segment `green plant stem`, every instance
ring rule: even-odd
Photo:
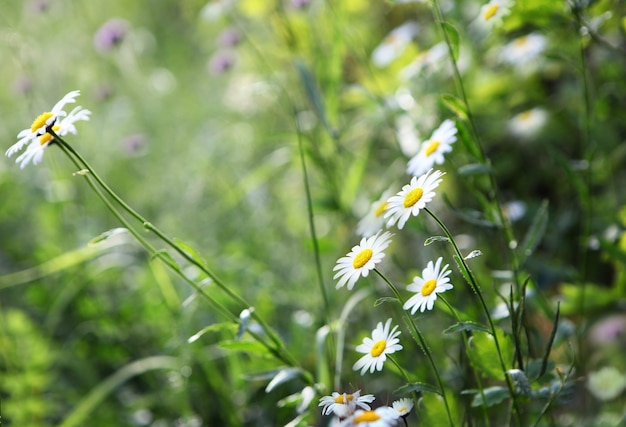
[[[132,216],[143,224],[144,228],[152,232],[182,256],[186,260],[197,267],[210,278],[217,286],[234,300],[246,308],[251,307],[245,300],[230,289],[211,271],[203,264],[197,261],[182,248],[128,205],[102,180],[88,162],[65,141],[51,130],[49,131],[54,137],[56,142],[79,169],[86,169],[89,173],[84,175],[90,186],[103,201],[116,217],[151,254],[155,255],[176,272],[178,269],[162,252],[158,251],[143,238],[125,219],[117,210],[94,183],[93,180],[125,210]],[[252,311],[252,316],[262,327],[275,346],[270,346],[255,333],[248,331],[277,358],[290,366],[299,367],[298,363],[289,353],[280,339],[259,315]],[[202,290],[196,283],[190,280],[185,281],[190,282],[196,291]],[[207,293],[201,292],[202,296],[208,297]],[[234,316],[237,322],[239,317]],[[224,314],[226,309],[220,311]],[[228,316],[232,318],[232,313]]]
[[[445,234],[452,246],[455,254],[458,259],[459,267],[463,270],[464,276],[469,279],[471,288],[478,298],[481,306],[487,318],[497,351],[500,365],[506,381],[513,404],[515,414],[517,418],[518,425],[522,426],[521,411],[515,393],[514,386],[511,379],[507,374],[506,364],[503,359],[501,349],[494,322],[492,318],[479,286],[475,278],[458,247],[455,240],[450,232],[443,222],[427,208],[423,208],[437,223]]]
[[[423,350],[433,370],[441,395],[443,399],[449,421],[450,426],[455,426],[446,393],[440,373],[424,337],[413,321],[411,317],[404,309],[404,300],[399,293],[397,289],[379,270],[375,268],[374,271],[386,283],[397,299],[401,307],[403,316],[407,325],[411,330],[413,338],[417,338],[416,342]]]
[[[482,409],[483,421],[485,426],[491,426],[489,419],[488,414],[487,402],[482,383],[480,376],[476,370],[472,369],[476,383],[478,386],[480,394],[482,398],[483,403],[481,407]],[[461,323],[462,321],[457,311],[442,295],[437,296],[443,301],[453,315],[457,322],[457,323]],[[469,341],[464,330],[461,333],[466,354],[469,360],[471,360],[469,352]]]
[[[479,161],[484,164],[491,170],[491,163],[489,159],[486,155],[482,144],[464,86],[454,54],[452,43],[445,27],[446,23],[443,16],[438,0],[432,0],[432,7],[435,20],[440,25],[444,40],[447,46],[456,86],[459,94],[464,105],[474,141],[475,148],[479,155]],[[497,195],[497,186],[493,173],[489,171],[488,177],[491,189],[490,198],[494,205],[498,221],[504,231],[505,245],[509,251],[511,267],[514,277],[514,281],[516,288],[516,297],[520,299],[520,288],[521,284],[519,274],[519,270],[520,266],[518,256],[514,249],[516,241],[512,228],[509,221],[505,217]]]

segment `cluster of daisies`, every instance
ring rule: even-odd
[[[50,144],[54,142],[54,136],[50,131],[61,137],[69,133],[76,134],[75,122],[83,120],[88,122],[91,112],[79,106],[77,106],[68,113],[64,109],[67,104],[71,104],[76,102],[76,97],[80,96],[80,91],[76,90],[68,93],[58,102],[54,105],[51,111],[45,112],[38,116],[33,122],[30,128],[22,130],[18,135],[18,141],[5,152],[6,156],[10,157],[24,148],[27,148],[16,159],[16,163],[18,163],[22,169],[31,162],[36,165],[41,162],[45,150]]]
[[[392,406],[381,406],[372,410],[369,404],[375,400],[374,396],[369,394],[361,396],[360,389],[350,394],[334,392],[329,396],[322,397],[319,404],[322,408],[322,414],[334,416],[329,426],[343,427],[352,426],[391,427],[395,425],[402,419],[408,415],[414,406],[412,400],[408,398],[402,398],[392,403]]]
[[[367,277],[385,257],[385,251],[390,244],[393,234],[385,229],[395,226],[401,230],[410,218],[418,215],[434,198],[436,189],[442,180],[443,172],[432,168],[444,162],[444,155],[452,150],[452,145],[457,139],[457,129],[454,121],[446,120],[432,133],[430,138],[421,143],[419,151],[408,162],[407,173],[412,175],[410,182],[394,195],[388,191],[377,201],[373,203],[368,213],[358,224],[357,231],[363,238],[346,256],[339,258],[334,269],[337,289],[345,286],[351,291],[360,277]],[[374,398],[369,395],[361,396],[357,392],[350,395],[334,393],[321,399],[320,406],[324,406],[322,413],[326,415],[333,413],[340,419],[339,425],[357,425],[380,426],[395,425],[400,416],[395,408],[383,407],[372,411],[367,404]],[[432,309],[438,294],[453,288],[449,276],[451,272],[448,264],[443,265],[443,258],[439,257],[435,262],[429,261],[420,276],[416,276],[405,289],[413,293],[402,306],[412,314]],[[400,334],[398,325],[392,326],[392,318],[383,323],[379,322],[370,337],[366,337],[355,350],[363,355],[352,367],[362,375],[368,372],[381,371],[388,356],[402,349],[399,338]],[[402,399],[404,406],[409,399]]]

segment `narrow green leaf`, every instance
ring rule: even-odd
[[[557,303],[556,311],[552,329],[546,348],[542,361],[541,368],[539,372],[538,377],[540,377],[546,372],[548,365],[549,358],[556,334],[558,327],[559,320],[560,314],[560,303]]]
[[[272,379],[265,388],[265,392],[269,393],[273,390],[279,385],[294,379],[300,377],[301,370],[298,368],[284,368],[279,371]]]
[[[116,228],[109,230],[108,230],[95,237],[88,242],[88,246],[93,246],[101,242],[105,241],[111,237],[121,234],[128,233],[128,229],[121,227],[117,228]]]
[[[165,249],[161,249],[161,250],[156,251],[152,256],[151,260],[157,259],[161,259],[161,261],[165,262],[169,267],[178,272],[182,274],[182,270],[181,270],[179,265],[178,264],[170,254]]]
[[[444,334],[450,334],[458,332],[467,331],[479,331],[488,333],[492,333],[491,332],[488,326],[480,324],[475,322],[469,321],[465,321],[454,324],[443,331]]]
[[[485,174],[489,174],[493,173],[493,168],[489,165],[482,163],[472,163],[463,166],[458,169],[457,172],[460,176],[468,176]]]
[[[424,246],[427,246],[437,241],[449,241],[449,238],[445,236],[431,236],[424,241]]]
[[[205,266],[206,262],[194,248],[177,238],[173,238],[174,242],[178,245],[193,259],[201,265]]]
[[[519,249],[520,263],[523,263],[529,255],[531,255],[543,236],[547,227],[548,219],[548,201],[544,200],[540,206],[527,232],[522,244]]]
[[[260,343],[256,341],[237,341],[227,340],[219,343],[219,347],[229,350],[250,353],[267,356],[271,356],[271,354],[267,348]]]
[[[397,298],[393,297],[381,297],[376,300],[373,305],[375,307],[384,303],[388,302],[397,303],[399,302]]]
[[[335,134],[330,125],[327,119],[323,102],[322,97],[318,89],[314,76],[304,63],[298,61],[295,65],[302,81],[306,95],[320,121],[329,134],[329,135],[334,136]]]
[[[462,275],[465,280],[470,286],[473,290],[473,285],[469,275],[464,266],[461,259],[456,255],[453,255],[453,259],[454,259]]]
[[[455,27],[451,24],[447,22],[443,22],[442,25],[443,28],[446,33],[448,42],[450,43],[450,47],[452,52],[453,59],[455,62],[458,60],[460,47],[460,39],[459,34]]]
[[[468,118],[467,110],[464,102],[455,96],[450,94],[445,94],[441,96],[443,102],[448,109],[455,114],[462,120],[467,120]]]
[[[427,392],[432,393],[441,394],[441,391],[436,387],[432,385],[426,383],[418,382],[413,382],[415,383],[410,383],[403,386],[397,389],[394,393],[401,395],[408,394],[414,392]]]
[[[228,323],[218,323],[207,326],[202,329],[192,336],[188,338],[187,342],[192,343],[199,339],[203,335],[207,333],[212,332],[220,331],[229,329],[234,331],[237,326],[235,323],[230,322]]]
[[[479,250],[474,250],[464,257],[464,260],[468,260],[482,255],[482,252]]]

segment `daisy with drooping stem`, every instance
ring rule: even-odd
[[[438,186],[444,173],[440,171],[431,169],[419,178],[414,176],[408,185],[403,186],[402,190],[389,199],[389,205],[385,213],[385,218],[389,218],[387,225],[390,227],[397,223],[398,228],[402,229],[408,219],[412,216],[417,216],[422,209],[431,201],[435,195],[434,189]]]
[[[369,394],[361,396],[360,393],[360,389],[350,394],[348,393],[343,393],[333,392],[331,396],[325,396],[321,398],[318,406],[322,406],[322,415],[329,415],[332,413],[341,418],[345,418],[353,414],[356,409],[359,408],[366,410],[372,409],[367,405],[376,399],[373,395]]]
[[[407,171],[410,175],[418,176],[422,175],[434,166],[443,164],[444,160],[444,154],[452,151],[452,145],[457,139],[457,129],[454,122],[447,118],[433,133],[430,138],[421,144],[419,152],[408,162]]]
[[[45,112],[39,115],[33,122],[30,128],[25,129],[18,133],[19,140],[5,152],[6,156],[10,157],[27,145],[26,151],[16,158],[16,163],[20,164],[21,170],[29,163],[37,164],[41,162],[44,150],[54,141],[53,135],[47,131],[51,130],[59,136],[63,136],[69,133],[76,134],[77,131],[74,125],[77,121],[81,120],[88,121],[91,112],[79,106],[74,108],[69,114],[63,109],[67,103],[75,103],[76,98],[81,92],[77,90],[68,93],[58,102],[54,106],[51,111]]]
[[[333,271],[338,271],[333,278],[339,280],[336,286],[337,289],[347,284],[348,290],[351,290],[356,282],[360,277],[367,277],[369,273],[385,256],[384,250],[388,247],[391,242],[392,233],[388,232],[379,232],[368,238],[363,237],[359,244],[353,247],[350,253],[339,259]]]
[[[439,257],[434,265],[430,260],[422,273],[422,277],[415,277],[412,284],[407,285],[407,290],[415,293],[410,299],[405,302],[403,309],[409,311],[413,314],[418,310],[422,312],[432,309],[438,293],[444,292],[453,288],[449,278],[451,271],[448,264],[441,267],[443,258]]]
[[[387,359],[387,355],[395,353],[403,348],[399,343],[398,336],[402,333],[398,330],[398,324],[391,329],[392,318],[389,318],[384,325],[380,321],[372,332],[372,337],[367,337],[363,339],[363,343],[356,347],[356,351],[365,354],[353,366],[353,370],[361,370],[363,376],[368,369],[371,373],[382,370],[384,363]]]
[[[395,410],[387,406],[383,406],[372,410],[357,410],[352,416],[345,420],[340,425],[344,427],[391,427],[396,425],[399,417]]]
[[[384,215],[386,209],[388,205],[388,199],[392,194],[390,190],[386,190],[376,202],[372,203],[368,212],[358,223],[356,233],[363,237],[369,237],[382,230],[385,224]]]

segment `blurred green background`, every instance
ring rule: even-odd
[[[4,0],[0,20],[1,139],[8,149],[18,132],[70,90],[81,89],[78,103],[93,112],[90,122],[78,122],[78,135],[66,138],[120,196],[165,232],[194,247],[222,279],[245,298],[274,326],[302,366],[314,373],[320,362],[313,340],[325,319],[309,226],[299,142],[305,154],[330,319],[337,319],[351,293],[333,290],[332,267],[358,241],[354,225],[386,188],[400,189],[411,149],[410,133],[423,140],[445,118],[454,118],[441,95],[458,93],[448,65],[434,62],[406,80],[401,73],[414,59],[442,40],[428,5],[418,2],[320,1],[124,1]],[[296,380],[265,394],[267,378],[255,375],[278,367],[267,355],[226,350],[219,342],[235,338],[236,326],[217,328],[189,344],[188,339],[207,325],[223,322],[188,286],[146,255],[127,233],[90,246],[91,239],[119,226],[60,150],[50,146],[41,165],[20,169],[10,158],[0,162],[0,380],[2,419],[17,427],[70,424],[88,395],[102,398],[86,410],[89,426],[284,425],[296,416],[293,407],[276,403],[305,386]],[[472,22],[482,2],[445,1],[442,7],[459,34],[461,72],[487,156],[491,159],[502,203],[520,202],[522,217],[512,225],[521,240],[543,202],[548,201],[549,218],[541,244],[523,266],[548,307],[563,299],[562,312],[578,332],[572,336],[581,373],[608,364],[626,371],[623,359],[626,239],[626,144],[626,45],[623,1],[579,1],[583,23],[577,21],[567,2],[520,1],[502,26],[485,35]],[[447,163],[443,197],[433,208],[465,243],[464,252],[479,248],[483,253],[474,266],[495,307],[500,300],[493,290],[505,282],[496,273],[507,269],[506,245],[488,210],[486,176],[462,171],[477,160],[465,140],[470,128],[461,123],[461,137]],[[424,238],[440,232],[427,220],[411,223],[395,242],[384,271],[402,285],[445,249],[440,245],[423,246]],[[348,347],[358,343],[391,308],[372,305],[386,290],[371,279],[367,298],[351,315]],[[420,26],[415,38],[389,66],[373,65],[370,55],[392,29],[409,20]],[[509,64],[498,56],[504,45],[533,31],[544,35],[547,46],[535,64]],[[589,415],[618,412],[624,398],[604,409],[581,385],[580,394],[563,412]],[[539,106],[547,122],[535,132],[512,132],[509,121],[517,114]],[[588,332],[614,314],[623,324],[612,342],[599,344]],[[364,379],[350,371],[354,354],[348,352],[341,384],[362,388]],[[400,379],[375,377],[367,386],[389,394],[401,384]],[[449,319],[436,317],[428,331],[443,353],[446,343],[440,336]],[[576,284],[589,283],[587,311],[578,313]],[[537,308],[535,329],[545,339],[551,319]],[[207,289],[227,306],[231,303],[208,284]],[[410,352],[398,359],[410,365]],[[579,25],[590,28],[580,36]]]

